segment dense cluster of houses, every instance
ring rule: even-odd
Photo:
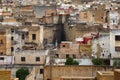
[[[113,66],[113,64],[115,60],[120,58],[120,5],[120,1],[116,0],[108,0],[110,1],[104,0],[1,0],[0,5],[0,65],[19,66],[25,66],[34,67],[33,70],[30,75],[26,80],[43,80],[44,77],[43,72],[44,68],[50,70],[46,67],[50,65],[51,65],[51,61],[53,66],[65,66],[66,58],[70,57],[78,61],[79,65],[83,66],[86,65],[92,66],[93,65],[92,60],[94,58],[98,58],[107,59],[110,66]],[[14,73],[18,69],[13,67],[13,76],[15,76]],[[36,70],[40,71],[40,75],[37,71]],[[47,76],[49,75],[44,75]],[[49,80],[51,79],[46,79]]]

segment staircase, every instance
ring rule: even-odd
[[[33,69],[29,75],[27,76],[25,80],[35,80],[35,67],[33,67]]]
[[[34,68],[33,66],[33,69],[31,73],[27,76],[25,80],[43,80],[43,77],[42,79],[39,72],[40,68],[39,66],[35,66]]]

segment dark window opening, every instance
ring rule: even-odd
[[[25,36],[26,35],[22,34],[22,38],[24,41],[25,37]]]
[[[36,61],[40,61],[40,57],[36,57]]]
[[[14,50],[14,47],[11,47],[11,52],[15,51]]]
[[[21,61],[25,61],[26,60],[25,57],[21,57]]]
[[[76,55],[75,54],[71,55],[74,57],[72,58],[76,58]]]
[[[56,54],[56,57],[59,58],[59,54]]]
[[[0,55],[3,55],[3,52],[0,52]]]
[[[66,58],[69,58],[69,54],[66,54]]]
[[[105,17],[105,23],[109,22],[108,21],[107,17]]]
[[[117,47],[116,45],[115,50],[115,51],[120,52],[120,47],[119,46]]]
[[[43,74],[44,73],[44,69],[40,69],[40,74]]]
[[[32,34],[32,40],[36,40],[36,34]]]
[[[103,19],[103,17],[100,18]]]
[[[101,55],[104,57],[104,54]]]
[[[67,47],[64,45],[62,45],[62,47]]]
[[[51,80],[49,77],[47,80]]]
[[[108,29],[110,26],[107,26]]]
[[[118,26],[115,27],[118,28]]]
[[[120,41],[120,35],[116,35],[118,36],[115,36],[115,40],[118,41]]]
[[[115,20],[113,20],[113,23],[115,23]]]
[[[0,44],[3,44],[3,40],[0,40]]]
[[[11,38],[12,42],[14,39],[13,35]]]
[[[14,29],[11,29],[11,33],[15,32],[14,31]]]
[[[0,60],[4,60],[4,57],[0,57]]]

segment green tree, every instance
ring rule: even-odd
[[[79,62],[75,61],[74,60],[73,65],[79,65]]]
[[[29,74],[29,70],[26,68],[20,68],[22,69],[18,69],[16,72],[16,77],[20,79],[18,80],[25,80],[26,76]]]
[[[69,57],[69,59],[68,57],[65,63],[65,65],[76,65],[80,64],[76,61],[72,59],[74,58]]]
[[[95,59],[92,59],[93,64],[96,65],[105,65],[104,59],[97,58],[93,58]]]
[[[113,66],[120,66],[120,60],[115,60],[113,64]]]
[[[113,66],[117,66],[117,61],[114,61]]]

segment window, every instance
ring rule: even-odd
[[[59,54],[56,54],[56,57],[59,58]]]
[[[40,74],[43,74],[44,73],[44,69],[40,69]]]
[[[3,40],[0,40],[0,44],[3,44]]]
[[[116,41],[120,41],[120,35],[116,35],[115,38]]]
[[[74,54],[71,56],[74,58],[76,58],[76,55]]]
[[[66,54],[66,58],[69,58],[69,54]]]
[[[115,20],[113,20],[113,23],[115,23]]]
[[[14,39],[13,35],[11,38],[12,42]]]
[[[65,47],[65,45],[62,45],[62,47]]]
[[[26,35],[22,34],[22,38],[24,41],[25,37],[25,36]]]
[[[15,51],[14,50],[14,47],[11,47],[11,52]]]
[[[0,52],[0,55],[3,55],[3,52]]]
[[[104,54],[101,55],[104,57]]]
[[[25,61],[25,57],[21,57],[21,61]]]
[[[36,61],[40,61],[40,57],[36,57]]]
[[[32,34],[32,40],[36,40],[36,34]]]
[[[11,33],[14,33],[14,29],[11,29]]]
[[[4,57],[0,57],[0,60],[4,60]]]
[[[107,26],[108,29],[110,26]]]

